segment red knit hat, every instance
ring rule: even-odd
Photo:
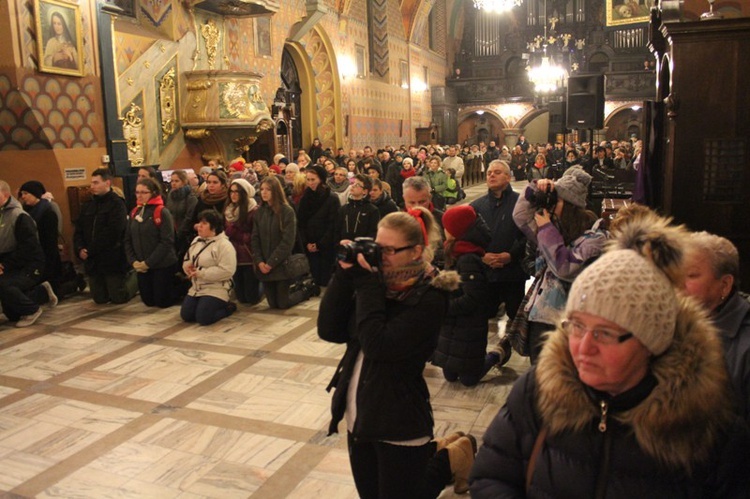
[[[461,239],[464,234],[473,226],[477,218],[476,210],[470,205],[466,204],[452,207],[445,212],[442,219],[443,228],[457,239]]]
[[[230,164],[229,169],[234,171],[238,171],[240,172],[244,171],[245,167],[245,162],[244,158],[240,157],[233,160]]]

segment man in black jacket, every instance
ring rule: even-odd
[[[486,174],[488,193],[472,202],[471,206],[484,218],[492,233],[492,239],[483,258],[488,275],[489,287],[495,300],[494,311],[501,303],[505,303],[508,316],[513,319],[524,295],[524,286],[528,277],[522,268],[521,263],[525,253],[526,238],[513,221],[512,214],[519,194],[514,192],[510,184],[511,173],[509,165],[501,160],[494,160],[487,167]]]
[[[93,199],[84,205],[79,218],[75,224],[74,242],[76,254],[84,263],[93,300],[99,304],[110,302],[117,303],[126,303],[135,295],[137,288],[135,276],[129,269],[125,255],[124,246],[125,233],[127,229],[127,213],[124,201],[112,189],[112,175],[107,168],[99,168],[92,173],[90,188],[93,195]]]
[[[25,294],[40,282],[44,264],[44,254],[40,245],[34,220],[23,209],[20,203],[12,197],[9,185],[0,179],[0,303],[3,312],[10,321],[15,321],[17,327],[31,326],[41,315],[42,309]]]

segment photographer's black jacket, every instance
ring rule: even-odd
[[[378,275],[357,268],[345,271],[338,268],[321,302],[318,320],[318,333],[321,339],[336,343],[347,343],[347,349],[329,386],[335,389],[332,401],[332,420],[329,427],[329,434],[337,432],[337,426],[345,414],[348,388],[358,354],[362,352],[364,356],[357,392],[357,415],[352,433],[355,439],[370,441],[404,441],[432,435],[434,422],[429,397],[429,391],[423,376],[424,366],[434,351],[448,301],[447,288],[457,286],[457,279],[446,278],[443,273],[429,281],[416,285],[404,300],[387,299],[385,287]]]
[[[359,200],[354,200],[350,198],[348,202],[339,210],[336,225],[334,240],[336,244],[343,239],[353,240],[358,237],[368,237],[375,238],[377,233],[377,228],[380,217],[378,208],[370,202],[369,196]]]

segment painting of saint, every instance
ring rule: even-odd
[[[83,72],[81,53],[82,48],[80,11],[78,6],[53,0],[37,0],[37,43],[39,47],[40,71],[81,76]]]

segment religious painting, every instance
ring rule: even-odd
[[[650,14],[650,10],[654,3],[654,0],[606,0],[606,12],[607,16],[606,21],[606,26],[616,26],[632,24],[645,23],[649,21]]]
[[[270,17],[256,17],[254,20],[254,41],[256,57],[270,58],[272,56],[271,49],[271,21]]]
[[[35,0],[36,41],[38,49],[39,65],[40,71],[73,76],[83,76],[83,50],[81,12],[79,6],[57,0]]]

